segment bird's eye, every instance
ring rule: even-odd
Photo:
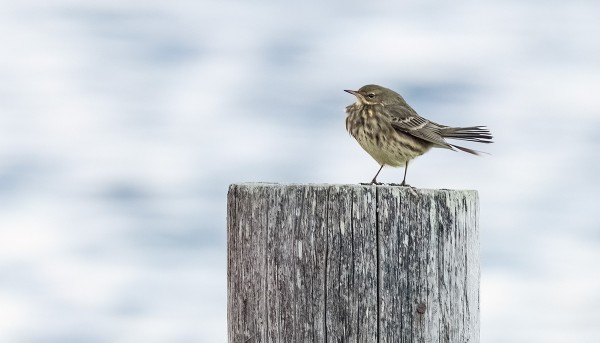
[[[372,99],[373,98],[375,97],[375,94],[373,93],[369,93],[367,96]]]

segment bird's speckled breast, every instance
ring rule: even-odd
[[[373,157],[380,165],[399,166],[404,166],[406,162],[426,152],[430,147],[430,145],[404,133],[398,131],[392,127],[390,119],[385,116],[377,113],[382,113],[381,111],[377,111],[377,107],[382,105],[372,105],[368,106],[359,104],[354,104],[347,107],[346,129],[357,141],[363,149]]]

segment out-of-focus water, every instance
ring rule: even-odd
[[[0,3],[0,301],[0,342],[226,342],[226,279],[225,198],[228,184],[245,181],[347,183],[371,180],[378,166],[344,131],[344,107],[354,100],[342,89],[355,89],[372,82],[398,90],[421,115],[448,125],[489,125],[497,143],[481,148],[492,154],[483,158],[447,151],[433,151],[413,162],[407,178],[412,185],[424,188],[466,188],[480,190],[481,210],[482,289],[481,294],[482,342],[600,342],[600,279],[596,271],[600,255],[600,220],[597,215],[600,167],[600,105],[595,92],[600,89],[600,3],[592,1],[501,1],[469,2],[410,1],[377,3],[352,1],[281,3],[268,2],[110,1],[32,0]],[[402,169],[384,169],[380,181],[399,182]]]

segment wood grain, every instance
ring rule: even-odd
[[[230,185],[228,196],[228,342],[479,342],[479,275],[478,200],[476,191],[422,190],[402,187],[345,185],[287,185],[254,183]]]

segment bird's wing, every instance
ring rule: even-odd
[[[391,104],[383,106],[384,111],[391,120],[391,124],[395,129],[430,142],[438,146],[451,149],[451,147],[443,138],[440,133],[440,130],[443,126],[430,121],[418,115],[415,110],[406,104]]]

